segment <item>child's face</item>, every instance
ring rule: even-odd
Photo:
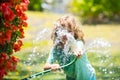
[[[68,31],[66,32],[71,34],[71,36],[74,36],[74,31],[69,29],[70,28],[66,28],[64,29]],[[67,43],[65,42],[69,39],[67,39],[67,35],[62,35],[62,39],[63,43]]]

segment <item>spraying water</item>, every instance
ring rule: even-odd
[[[33,66],[34,65],[34,63],[37,63],[37,61],[38,61],[36,57],[43,58],[46,54],[42,54],[39,52],[40,49],[39,49],[39,47],[38,47],[39,45],[38,45],[38,42],[40,42],[40,41],[44,41],[44,40],[50,39],[50,37],[49,37],[50,35],[48,33],[50,33],[50,30],[46,28],[40,31],[40,32],[38,32],[38,34],[36,35],[36,38],[33,40],[33,45],[35,46],[33,47],[32,53],[28,56],[27,60],[24,63],[27,66],[27,65],[30,65]],[[47,33],[48,35],[46,35]],[[37,45],[38,45],[38,46]]]
[[[94,42],[91,42],[88,46],[87,44],[85,49],[88,50],[89,50],[89,52],[101,53],[105,53],[108,52],[108,48],[112,47],[111,46],[111,44],[107,41],[102,38],[97,38],[92,41]],[[102,50],[101,51],[101,49],[102,49]]]
[[[109,52],[108,48],[112,47],[111,46],[111,44],[107,41],[102,38],[97,38],[92,41],[92,42],[87,45],[86,44],[84,48],[82,48],[81,44],[77,43],[77,39],[76,41],[72,34],[67,31],[67,30],[62,27],[58,27],[56,30],[56,34],[57,36],[55,40],[55,45],[57,45],[63,42],[63,40],[62,40],[64,36],[67,38],[66,42],[64,46],[64,53],[67,55],[72,54],[70,53],[69,52],[70,47],[73,53],[74,54],[78,54],[74,52],[76,52],[80,50],[82,50],[84,51],[80,53],[83,54],[83,52],[87,51],[97,53],[103,54]]]
[[[59,45],[59,47],[63,46],[60,44],[64,44],[64,48],[63,49],[65,54],[63,55],[68,55],[66,56],[73,54],[74,55],[78,53],[75,53],[79,50],[81,50],[81,45],[78,45],[77,41],[75,40],[74,36],[65,29],[62,27],[58,27],[55,32],[56,32],[56,36],[57,36],[54,43],[56,45],[54,46]],[[69,50],[70,48],[73,53],[69,52]],[[64,38],[66,38],[65,44],[64,42]],[[81,54],[83,54],[82,52]]]
[[[98,56],[96,56],[96,60],[99,66],[97,66],[98,70],[97,68],[98,72],[99,72],[107,76],[108,77],[110,77],[106,75],[109,74],[110,76],[116,73],[115,72],[113,69],[111,69],[114,65],[114,64],[111,60],[111,55],[109,53],[109,49],[111,46],[111,44],[106,40],[102,38],[97,38],[95,39],[89,43],[90,44],[85,45],[84,50],[85,51],[88,53],[94,53]],[[61,39],[60,37],[64,36],[62,35],[66,35],[66,36],[68,40],[65,45],[64,50],[65,53],[67,53],[69,49],[69,47],[73,47],[73,49],[74,51],[74,47],[75,47],[79,46],[74,44],[76,44],[76,43],[75,39],[71,36],[72,35],[65,30],[61,29],[59,29],[57,33],[59,36],[56,40],[55,42],[56,46],[60,41],[61,43]],[[39,48],[35,46],[32,51],[32,52],[29,56],[27,60],[26,62],[25,60],[25,65],[31,65],[31,67],[34,63],[35,58],[34,60],[34,58],[39,55],[40,56],[39,58],[43,57],[41,58],[43,58],[47,55],[40,54],[37,50]],[[44,29],[38,33],[36,38],[37,39],[33,40],[33,44],[36,42],[47,39],[49,39],[45,36],[43,36],[47,34],[45,33],[51,33],[49,32],[50,30],[48,29]],[[116,78],[114,77],[112,77],[113,80]],[[70,54],[71,56],[71,53],[70,53],[66,54],[66,55]],[[36,60],[36,64],[37,62],[39,60]],[[98,75],[101,76],[103,75]],[[69,42],[69,46],[68,44]],[[75,48],[76,49],[78,48]],[[106,77],[105,78],[106,80]]]

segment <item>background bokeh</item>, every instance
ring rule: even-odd
[[[6,75],[3,80],[19,80],[22,78],[27,77],[32,74],[43,71],[43,65],[44,65],[49,53],[50,49],[52,46],[52,42],[50,38],[50,34],[53,28],[53,25],[56,20],[60,17],[66,14],[70,14],[74,15],[82,29],[85,35],[85,39],[86,43],[87,44],[91,43],[94,39],[98,38],[102,38],[109,42],[112,45],[109,49],[109,53],[105,53],[107,54],[103,56],[99,55],[94,54],[96,53],[90,53],[89,51],[88,57],[91,63],[95,69],[96,71],[97,80],[120,80],[120,36],[119,38],[120,30],[120,2],[119,0],[30,0],[29,9],[26,13],[28,17],[28,21],[29,27],[25,29],[25,39],[23,39],[23,43],[24,43],[20,52],[16,52],[14,55],[18,57],[20,60],[17,66],[17,70],[14,72],[10,72],[7,77]],[[61,71],[54,71],[56,72],[51,72],[42,76],[38,76],[40,77],[33,78],[33,80],[65,80],[65,74]]]

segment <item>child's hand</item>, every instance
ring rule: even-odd
[[[84,51],[83,47],[81,42],[77,42],[73,49],[74,55],[78,57],[81,57],[83,55]]]
[[[82,55],[82,51],[75,51],[74,54],[76,57],[81,57]]]
[[[51,64],[51,69],[54,70],[60,69],[60,68],[59,64]]]
[[[44,70],[46,70],[50,69],[55,70],[60,69],[60,68],[59,64],[54,64],[46,63],[44,66]]]

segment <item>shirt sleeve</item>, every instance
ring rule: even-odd
[[[53,55],[54,49],[53,47],[50,51],[47,61],[47,63],[53,63],[54,61],[54,56]]]

